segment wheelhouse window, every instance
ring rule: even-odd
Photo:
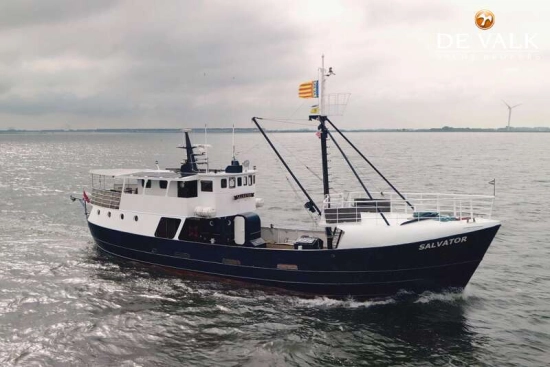
[[[168,185],[168,181],[166,180],[160,180],[159,183],[159,187],[162,189],[166,189]]]
[[[140,186],[139,180],[131,178],[126,178],[124,181],[124,193],[127,194],[138,194],[138,186]],[[142,183],[141,186],[143,185]]]
[[[181,222],[181,219],[176,218],[172,218],[162,217],[159,222],[159,223],[155,232],[155,237],[165,238],[170,239],[174,238],[174,237]]]
[[[237,186],[240,186],[238,187],[242,186],[242,177],[238,177],[237,180]]]
[[[195,181],[179,181],[178,184],[178,197],[187,198],[197,197],[198,195],[198,181],[194,180]]]
[[[140,180],[141,186],[143,187],[145,186],[147,188],[151,188],[151,180]],[[146,181],[146,185],[145,183]]]
[[[250,174],[248,177],[248,182],[249,186],[252,186],[252,177]]]
[[[234,177],[230,177],[232,178],[229,178],[229,188],[235,188],[236,184],[236,181]]]
[[[204,192],[212,192],[213,190],[213,182],[211,181],[201,181],[201,191]]]
[[[247,186],[248,185],[247,181],[247,177],[245,175],[243,178],[243,186]]]
[[[221,179],[221,188],[227,188],[227,179],[223,178],[225,179]]]
[[[255,174],[254,176],[253,174],[252,179],[253,184],[255,184]]]

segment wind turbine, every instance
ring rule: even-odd
[[[502,100],[508,108],[509,110],[509,114],[508,121],[507,130],[510,130],[510,124],[512,109],[516,107],[521,105],[521,103],[513,106],[508,105],[504,100]]]

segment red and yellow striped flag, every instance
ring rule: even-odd
[[[299,89],[299,98],[318,98],[318,82],[316,79],[315,81],[311,81],[300,84]]]

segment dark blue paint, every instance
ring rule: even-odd
[[[299,292],[339,298],[353,296],[358,299],[387,296],[402,290],[415,292],[438,291],[447,288],[464,288],[482,259],[497,231],[499,226],[469,233],[467,242],[419,251],[420,242],[378,248],[322,250],[288,250],[255,248],[201,243],[149,237],[108,229],[89,223],[92,235],[100,248],[113,255],[142,262],[218,276],[228,279],[237,280]],[[277,269],[278,264],[296,264],[299,270],[287,270]],[[223,259],[238,260],[241,265],[228,265],[223,263]],[[176,253],[187,253],[190,258],[177,257]],[[429,242],[445,240],[441,238]]]

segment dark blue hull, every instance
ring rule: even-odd
[[[437,243],[457,237],[442,238],[431,241],[432,247],[421,250],[423,242],[375,248],[323,250],[283,250],[207,244],[142,236],[109,229],[89,223],[92,235],[100,249],[110,254],[127,259],[176,269],[282,289],[294,292],[338,298],[353,297],[359,299],[389,296],[403,290],[419,293],[426,291],[438,291],[448,288],[464,288],[477,268],[500,226],[467,233],[467,241],[437,247]]]

